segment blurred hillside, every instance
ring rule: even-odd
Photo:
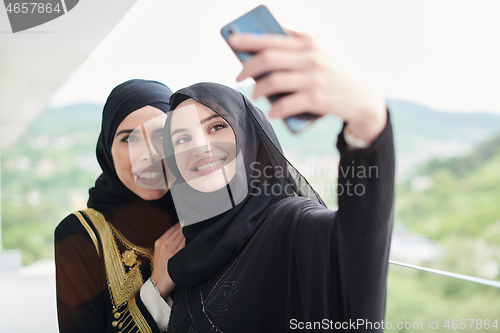
[[[468,156],[445,159],[435,158],[420,166],[415,176],[411,179],[400,183],[397,188],[396,222],[413,231],[424,235],[446,250],[438,261],[427,264],[436,268],[493,279],[500,279],[500,135],[477,146]]]
[[[397,165],[398,179],[407,178],[415,172],[418,165],[435,156],[442,158],[468,154],[478,144],[500,133],[500,115],[485,113],[453,113],[434,110],[412,102],[397,100],[389,100],[388,103],[394,130],[397,159]],[[336,141],[336,136],[340,130],[341,124],[340,120],[331,117],[319,120],[313,127],[296,136],[288,130],[282,121],[272,121],[273,125],[282,143],[283,148],[293,161],[297,157],[297,161],[320,155],[328,154],[338,156],[336,149],[332,149]],[[264,110],[268,108],[267,103],[262,102]]]
[[[441,159],[435,158],[419,166],[417,172],[411,179],[401,182],[396,189],[396,207],[395,218],[396,228],[391,246],[391,258],[424,266],[494,280],[500,280],[500,154],[500,136],[496,136],[474,148],[468,156]],[[429,322],[439,322],[438,332],[448,331],[450,327],[455,331],[465,318],[482,318],[477,321],[467,320],[468,325],[460,327],[468,332],[482,332],[486,329],[498,327],[498,310],[500,306],[500,289],[452,278],[391,265],[389,269],[386,321],[423,324],[419,329],[412,325],[410,329],[401,329],[396,332],[416,332],[427,331]]]
[[[95,156],[95,148],[100,128],[102,107],[94,104],[79,104],[58,109],[47,109],[34,121],[18,142],[2,151],[2,213],[3,245],[5,249],[21,249],[24,263],[30,263],[38,259],[53,257],[53,233],[56,225],[67,215],[77,209],[85,208],[89,190],[100,172]]]
[[[499,167],[496,153],[484,153],[485,148],[472,149],[478,144],[500,133],[500,116],[486,113],[463,114],[442,112],[405,101],[389,100],[389,106],[395,132],[399,175],[401,180],[397,200],[398,209],[397,222],[440,241],[450,228],[455,228],[457,238],[469,233],[475,237],[498,240],[491,232],[486,232],[481,223],[491,223],[498,214],[498,209],[493,203],[495,198],[487,193],[499,194],[486,184],[499,184],[495,174]],[[22,250],[25,263],[53,256],[52,237],[55,226],[68,214],[77,209],[85,208],[88,192],[100,172],[95,156],[95,147],[100,128],[102,106],[93,104],[79,104],[56,109],[46,109],[17,143],[2,151],[2,215],[4,248],[18,248]],[[299,135],[292,135],[281,121],[272,121],[287,157],[314,183],[325,177],[327,185],[334,185],[336,176],[311,173],[311,162],[328,167],[331,172],[336,172],[338,155],[334,147],[341,124],[339,120],[332,117],[319,120],[313,127]],[[334,193],[328,192],[324,198],[333,209],[336,199]],[[268,108],[267,102],[262,99],[255,102],[263,111]],[[456,159],[445,160],[450,156],[464,156]],[[441,158],[425,164],[433,157]]]

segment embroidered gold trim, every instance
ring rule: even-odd
[[[121,316],[122,317],[117,320],[112,322],[113,327],[118,327],[119,330],[122,330],[118,333],[123,333],[128,327],[128,326],[132,324],[128,332],[131,333],[134,328],[138,328],[134,325],[133,319],[130,314],[128,307],[128,302],[126,308],[121,312]],[[115,312],[116,308],[112,311],[115,313],[115,319],[116,317],[116,313],[120,313],[119,312]]]
[[[132,267],[133,266],[137,263],[137,256],[133,250],[126,250],[122,255],[122,260],[125,265],[128,266]]]
[[[133,298],[129,300],[128,305],[129,311],[136,325],[139,329],[141,333],[152,333],[152,331],[150,327],[145,319],[137,306],[135,299],[136,298]]]
[[[100,255],[100,253],[98,243],[96,236],[94,232],[87,222],[84,218],[79,211],[77,211],[73,213],[79,219],[81,223],[84,227],[85,228],[94,244],[98,255]]]
[[[133,332],[132,331],[136,326],[133,325],[134,324],[134,323],[131,317],[129,312],[127,312],[127,315],[126,320],[123,321],[118,324],[118,328],[122,330],[121,332],[125,332],[126,329],[130,329],[129,330],[129,332]],[[126,321],[126,325],[124,327],[123,325]],[[129,328],[129,324],[130,325],[132,324],[132,326]]]
[[[105,220],[103,215],[94,209],[87,209],[83,211],[90,219],[96,228],[102,243],[106,275],[113,305],[117,307],[134,297],[141,287],[143,283],[142,275],[140,271],[139,265],[134,266],[127,273],[123,266],[120,252],[114,238],[110,223]]]
[[[146,248],[138,246],[132,243],[127,239],[123,236],[123,234],[112,225],[110,223],[110,226],[113,231],[123,244],[129,248],[130,249],[140,253],[152,260],[154,254],[154,250],[150,248]]]

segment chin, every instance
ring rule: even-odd
[[[196,190],[201,192],[208,193],[214,192],[223,188],[227,185],[226,184],[220,185],[212,185],[214,186],[208,185],[201,185],[203,186],[191,185],[190,183],[190,186]]]
[[[140,193],[135,193],[144,200],[150,201],[159,199],[163,197],[166,194],[167,190],[153,189],[147,190],[141,189],[143,190],[138,192]]]
[[[191,180],[187,182],[191,187],[198,191],[207,193],[214,192],[223,188],[227,185],[223,176],[221,172],[216,172],[208,175]],[[230,175],[231,180],[234,175]]]

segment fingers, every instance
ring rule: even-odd
[[[181,225],[177,224],[168,229],[155,243],[155,252],[162,252],[164,248],[170,250],[177,247],[180,241],[183,237]]]
[[[185,247],[185,239],[183,239],[180,243],[176,251],[178,252],[180,250]]]
[[[253,93],[253,99],[263,96],[269,97],[281,93],[290,93],[274,103],[268,115],[272,118],[286,118],[306,112],[316,114],[320,116],[330,114],[344,118],[354,117],[354,113],[345,111],[354,109],[356,102],[356,89],[352,89],[352,84],[347,80],[331,66],[328,59],[317,44],[308,34],[287,29],[288,36],[276,35],[262,35],[257,37],[249,34],[242,34],[231,36],[229,43],[234,50],[255,53],[252,57],[244,63],[242,71],[237,77],[237,81],[241,81],[249,77],[258,78]]]
[[[295,71],[284,71],[274,72],[257,81],[252,96],[253,100],[263,96],[268,97],[280,93],[285,93],[294,92],[307,89],[316,86],[320,86],[323,80],[323,76],[319,73],[301,70]]]
[[[273,104],[271,109],[267,115],[271,118],[279,118],[283,119],[306,112],[316,114],[320,116],[325,114],[321,111],[327,109],[323,106],[327,101],[328,97],[323,95],[320,91],[312,90],[305,91],[301,91],[285,96],[281,98]]]
[[[303,50],[308,48],[312,45],[309,40],[298,38],[289,38],[291,37],[277,34],[265,34],[261,35],[245,34],[232,34],[228,40],[229,45],[236,51],[249,52],[258,52],[266,48],[272,47],[272,48],[292,50]]]
[[[173,244],[177,245],[178,244],[184,239],[185,239],[183,233],[182,234],[182,229],[180,229],[180,232],[176,233],[175,236],[176,237],[172,236],[171,240]]]
[[[165,247],[171,251],[172,249],[176,249],[179,245],[184,239],[184,236],[182,232],[182,228],[180,224],[176,224],[167,230],[155,243],[155,249]]]
[[[242,70],[235,80],[241,81],[248,77],[256,78],[270,71],[289,70],[318,69],[323,66],[323,61],[318,54],[311,52],[290,52],[286,50],[272,49],[267,49],[255,55],[245,63]]]
[[[164,240],[169,238],[173,235],[172,234],[179,232],[179,230],[182,230],[180,223],[176,223],[176,224],[169,228],[158,240]]]
[[[286,28],[284,28],[285,32],[289,35],[299,39],[306,40],[312,43],[315,43],[314,39],[308,34],[304,32],[300,32],[296,31]]]

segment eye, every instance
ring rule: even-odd
[[[128,135],[124,137],[121,140],[121,142],[131,143],[132,142],[136,142],[140,140],[134,135]]]
[[[176,140],[174,144],[177,146],[177,145],[182,144],[191,140],[189,137],[183,137],[179,138],[178,140]]]
[[[223,123],[216,123],[218,124],[214,124],[210,129],[210,132],[214,132],[218,131],[227,127],[227,125]]]

